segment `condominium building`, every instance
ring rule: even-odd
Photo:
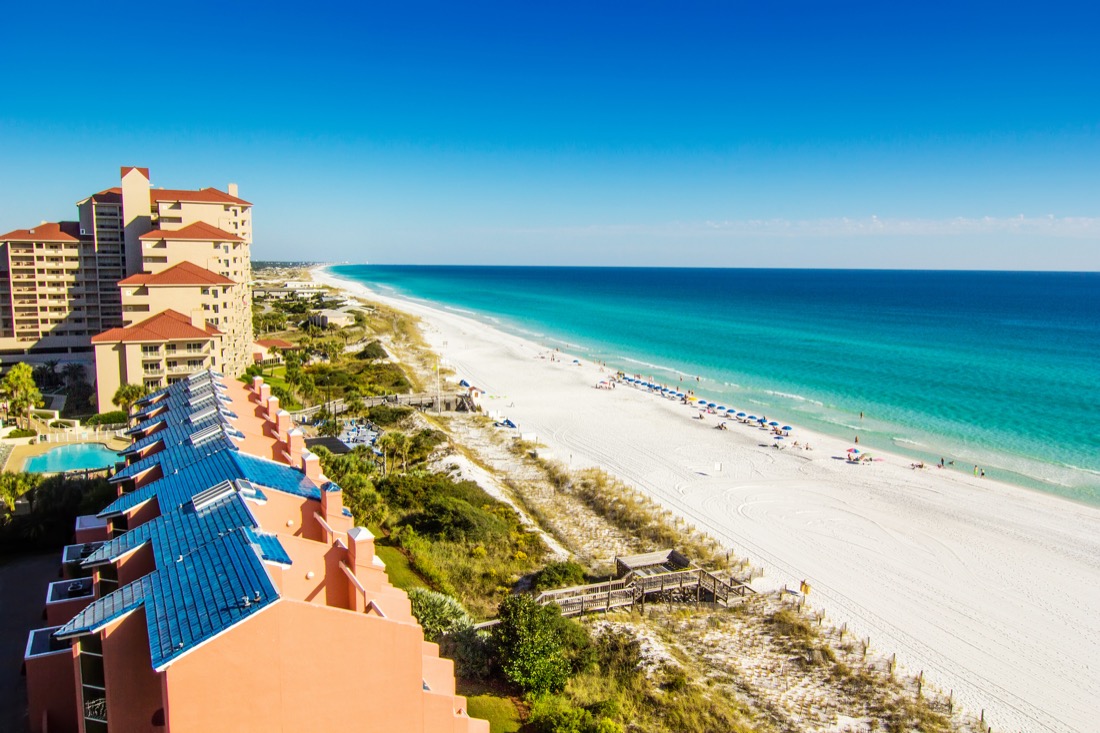
[[[104,190],[77,202],[78,221],[49,223],[0,235],[0,366],[20,361],[93,361],[96,353],[106,353],[92,342],[98,334],[122,335],[115,329],[133,327],[169,308],[218,332],[217,343],[211,341],[203,364],[236,376],[251,363],[250,251],[252,239],[251,204],[238,197],[235,183],[226,191],[210,188],[191,190],[153,188],[147,168],[123,167],[120,186]],[[124,369],[130,357],[117,348],[96,370],[99,406],[106,410],[117,386],[139,375],[151,387],[162,387],[178,377],[169,375],[167,361],[156,379],[152,371]],[[145,338],[157,332],[148,326],[141,333]],[[153,344],[141,340],[148,352]],[[153,321],[163,325],[174,319]]]
[[[139,402],[133,444],[122,454],[124,464],[111,479],[118,487],[117,497],[94,518],[82,518],[78,542],[63,554],[65,579],[53,585],[47,599],[47,627],[31,632],[24,657],[31,733],[254,731],[412,731],[428,733],[488,733],[488,723],[468,717],[464,698],[455,694],[453,667],[423,635],[404,592],[391,586],[369,530],[355,526],[339,487],[322,476],[317,457],[305,450],[302,438],[260,377],[249,388],[206,369]]]

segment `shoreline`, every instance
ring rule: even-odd
[[[1062,497],[957,471],[909,469],[912,460],[876,448],[874,464],[846,464],[847,442],[797,427],[790,439],[813,444],[815,451],[775,450],[767,433],[735,422],[719,432],[713,415],[700,422],[683,405],[622,385],[613,391],[593,389],[601,374],[597,366],[545,359],[554,350],[431,304],[384,295],[315,267],[313,278],[364,299],[385,303],[423,319],[427,343],[463,377],[486,390],[485,407],[505,412],[526,432],[535,432],[569,468],[597,466],[640,490],[767,571],[764,586],[796,585],[804,578],[812,585],[811,604],[883,653],[897,652],[899,662],[929,679],[973,711],[983,709],[996,729],[1085,731],[1093,723],[1087,700],[1100,697],[1100,672],[1093,671],[1100,648],[1100,623],[1091,612],[1100,604],[1100,510]]]

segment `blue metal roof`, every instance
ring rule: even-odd
[[[167,407],[169,410],[182,408],[208,394],[219,394],[226,388],[217,380],[204,380],[197,382],[178,382],[147,397],[134,404],[142,408],[135,413],[134,418],[141,418],[147,414]]]
[[[153,669],[161,671],[177,658],[277,601],[279,596],[254,544],[244,528],[236,528],[162,566],[152,573],[92,603],[56,632],[57,637],[68,637],[96,631],[134,609],[144,606]]]
[[[292,560],[275,534],[245,527],[245,533],[251,543],[258,548],[262,559],[272,562],[288,565],[292,565]]]
[[[109,562],[148,542],[152,544],[155,559],[158,568],[174,560],[178,555],[186,553],[237,527],[258,527],[257,522],[234,487],[230,486],[226,495],[198,509],[190,502],[176,509],[167,511],[154,519],[144,523],[105,543],[85,559],[82,564],[86,566]]]
[[[145,576],[91,603],[55,632],[55,636],[63,638],[93,632],[140,606],[152,588],[151,576]]]
[[[265,500],[264,488],[316,500],[320,500],[320,490],[299,470],[287,465],[231,450],[223,450],[184,466],[166,475],[134,491],[124,494],[102,510],[98,516],[105,517],[121,514],[153,498],[157,499],[161,513],[167,513],[191,500],[196,494],[222,481],[244,479],[252,483],[257,490],[256,495],[248,498]],[[332,482],[328,491],[339,490]],[[138,463],[143,463],[156,457],[152,456]],[[162,456],[167,450],[156,455]]]
[[[236,446],[228,436],[224,434],[196,446],[188,441],[173,445],[166,445],[164,449],[154,454],[141,459],[117,472],[110,480],[115,483],[132,477],[159,464],[165,476],[224,450],[237,451]]]

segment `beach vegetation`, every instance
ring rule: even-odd
[[[492,633],[504,677],[525,692],[537,694],[560,692],[568,681],[571,667],[566,648],[560,632],[569,624],[575,623],[562,618],[560,610],[556,605],[539,605],[530,595],[513,595],[505,599],[498,608],[498,622]]]
[[[412,613],[423,628],[425,639],[436,642],[441,636],[469,629],[473,625],[469,615],[456,599],[448,595],[424,588],[414,588],[408,592]]]
[[[9,432],[6,437],[14,439],[29,438],[35,438],[38,434],[36,430],[27,428],[16,428]]]
[[[586,582],[586,573],[584,567],[574,561],[557,561],[550,563],[533,575],[532,582],[532,590],[536,592],[558,588],[580,585]]]
[[[384,427],[392,427],[400,424],[413,412],[411,408],[382,404],[370,407],[367,412],[368,418],[377,425]]]
[[[381,343],[377,340],[373,340],[362,348],[356,355],[358,359],[370,361],[383,359],[387,359],[388,355]]]

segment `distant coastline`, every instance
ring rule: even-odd
[[[685,328],[666,313],[644,313],[644,301],[619,291],[588,298],[599,283],[584,283],[572,289],[555,282],[557,268],[474,268],[370,266],[368,274],[376,291],[415,300],[421,298],[537,341],[555,345],[662,382],[678,385],[680,377],[700,375],[699,391],[752,412],[769,410],[789,422],[879,450],[895,452],[926,463],[953,462],[958,469],[978,467],[1001,480],[1093,505],[1100,505],[1100,459],[1090,449],[1089,434],[1100,435],[1100,419],[1087,413],[1081,392],[1043,390],[1075,379],[1083,391],[1091,373],[1100,381],[1100,355],[1062,350],[1074,373],[1062,368],[1057,354],[1047,361],[1044,330],[1052,327],[1029,315],[1026,302],[1011,310],[1018,292],[1025,298],[1044,297],[1050,273],[995,273],[990,297],[1004,301],[1005,312],[990,317],[992,334],[965,322],[966,310],[984,307],[979,297],[966,298],[970,289],[987,286],[981,273],[862,273],[853,275],[852,288],[871,289],[859,300],[820,290],[828,300],[819,308],[809,299],[818,291],[787,271],[759,271],[763,280],[746,284],[747,294],[711,316],[714,325],[706,328],[708,299],[722,300],[724,271],[663,271],[628,268],[626,288],[643,276],[697,281],[703,298],[678,293],[662,304],[684,310]],[[874,288],[887,276],[901,277],[901,287],[948,300],[928,313],[913,312],[908,303]],[[1075,315],[1086,320],[1045,338],[1087,341],[1088,313]],[[362,266],[325,266],[329,273],[358,282]],[[584,277],[621,276],[608,268],[576,268]],[[1064,277],[1085,291],[1092,273],[1073,273]],[[1027,406],[1040,404],[1060,417],[1047,421]],[[582,320],[577,311],[605,314],[606,323]],[[654,324],[656,336],[633,326],[644,318]],[[876,313],[874,298],[884,298],[885,314]],[[1019,334],[1000,324],[1020,320]],[[986,402],[978,393],[999,387]],[[792,290],[803,287],[812,290],[801,298]],[[977,385],[963,372],[973,368]],[[640,313],[633,323],[626,319],[632,311]],[[1065,317],[1050,309],[1052,320]],[[804,363],[789,364],[799,354]]]

